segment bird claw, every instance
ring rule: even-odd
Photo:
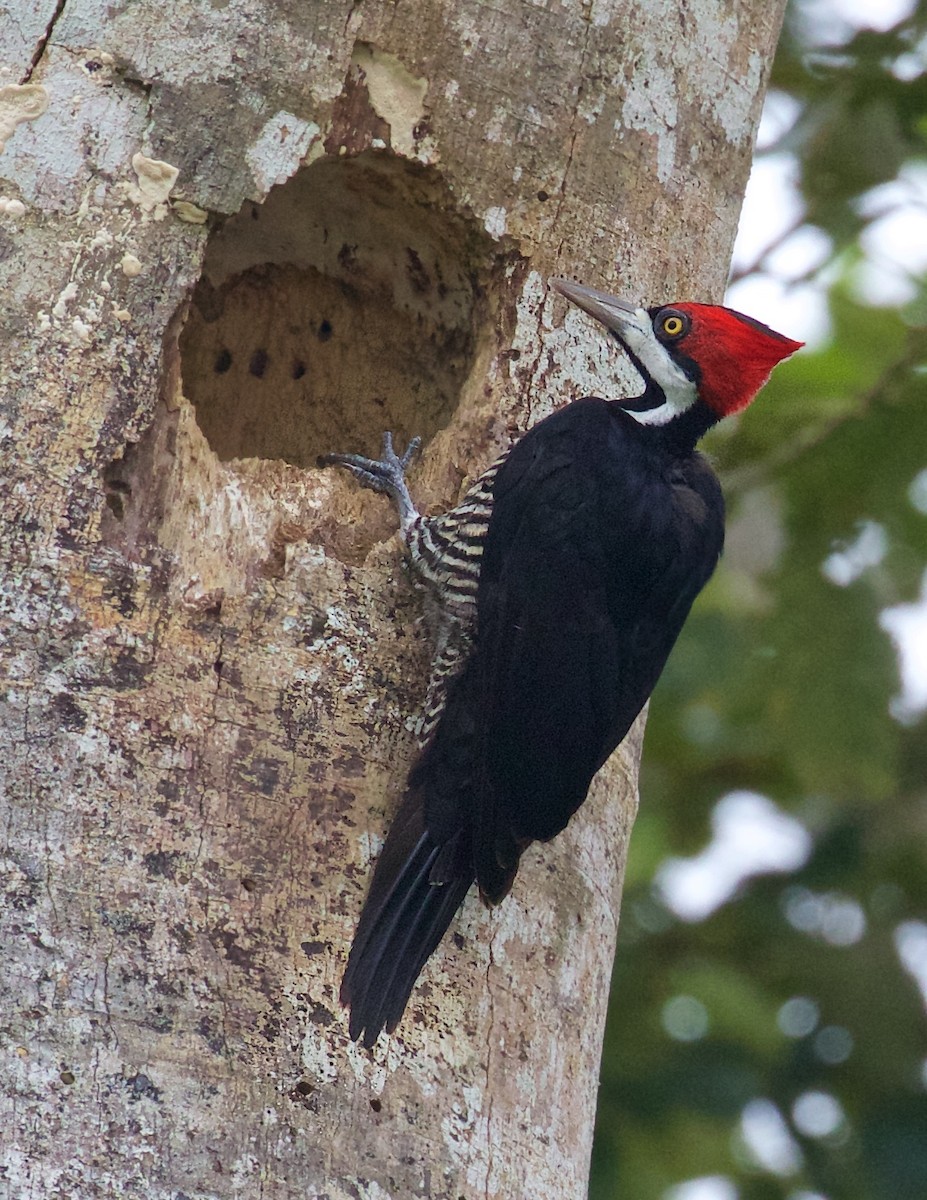
[[[378,460],[355,454],[329,453],[319,457],[318,462],[320,466],[336,465],[346,467],[365,486],[377,491],[393,495],[405,487],[404,474],[421,444],[421,437],[415,437],[411,439],[402,455],[397,455],[394,449],[391,432],[385,432],[383,436],[382,458]]]
[[[417,514],[412,503],[405,480],[405,473],[421,444],[421,437],[412,437],[402,455],[395,453],[391,431],[383,434],[382,457],[378,460],[355,454],[331,453],[319,456],[318,466],[338,465],[347,468],[363,486],[380,493],[388,494],[398,507],[403,526]]]
[[[410,440],[403,454],[396,459],[400,469],[404,472],[408,467],[421,446],[422,440],[420,436],[414,436]],[[384,455],[388,455],[396,457],[393,450],[391,433],[387,432],[384,435]]]

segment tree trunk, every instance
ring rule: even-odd
[[[489,913],[471,896],[419,983],[399,1030],[369,1054],[349,1043],[337,989],[368,878],[412,755],[412,727],[430,659],[417,596],[403,567],[389,504],[315,462],[325,450],[377,450],[382,429],[426,439],[411,490],[429,511],[444,508],[513,435],[577,393],[617,394],[631,377],[589,323],[545,288],[555,272],[644,301],[720,297],[781,6],[749,0],[519,2],[242,0],[101,6],[88,0],[44,0],[43,11],[6,23],[0,90],[0,267],[3,273],[2,677],[3,861],[0,1099],[0,1194],[12,1197],[287,1198],[580,1197],[585,1191],[602,1032],[627,839],[635,806],[640,728],[608,765],[565,835],[526,854],[512,897]]]

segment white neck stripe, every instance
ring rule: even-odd
[[[655,408],[637,411],[630,409],[623,410],[640,424],[651,426],[661,426],[669,423],[685,409],[677,409],[667,401]]]

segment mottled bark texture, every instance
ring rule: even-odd
[[[720,297],[781,6],[757,0],[371,0],[39,1],[3,9],[0,87],[2,438],[0,656],[2,815],[0,1194],[20,1200],[103,1197],[194,1198],[580,1197],[584,1195],[600,1046],[627,837],[634,810],[639,738],[613,759],[565,836],[527,855],[512,897],[490,914],[471,898],[423,978],[398,1033],[367,1055],[348,1042],[336,990],[372,864],[407,771],[429,650],[387,502],[314,465],[323,450],[376,450],[383,427],[426,439],[412,489],[427,508],[445,507],[513,434],[578,392],[616,393],[623,370],[582,318],[545,290],[548,273],[564,273],[645,301]]]

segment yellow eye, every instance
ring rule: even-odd
[[[683,331],[684,327],[684,323],[681,317],[677,315],[669,315],[662,321],[662,329],[663,333],[670,337],[678,337]]]

